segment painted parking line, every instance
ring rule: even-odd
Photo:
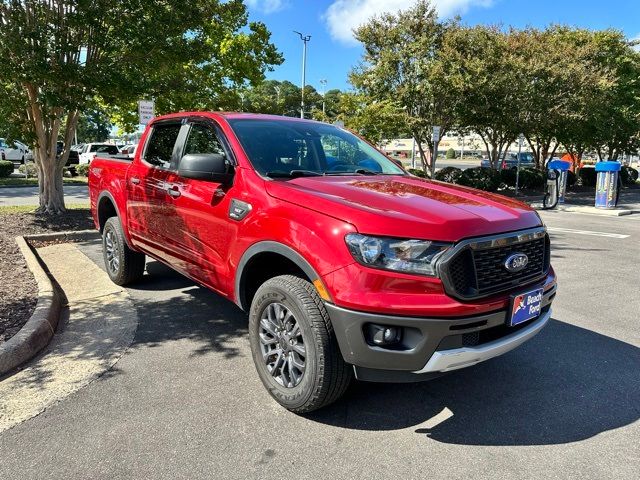
[[[574,229],[558,227],[547,227],[547,231],[554,233],[569,233],[583,235],[596,236],[612,238],[621,239],[627,238],[631,235],[620,234],[614,233],[593,231]]]

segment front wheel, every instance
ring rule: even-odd
[[[249,335],[254,363],[262,382],[273,398],[284,407],[296,413],[304,413],[319,409],[337,400],[346,390],[352,380],[352,370],[343,360],[326,310],[313,285],[307,281],[294,276],[284,275],[267,280],[257,291],[252,302],[249,319]]]
[[[107,220],[103,229],[103,254],[106,270],[111,280],[118,285],[123,286],[140,279],[144,273],[145,265],[145,254],[131,250],[128,246],[125,239],[121,224],[118,217],[112,217]]]

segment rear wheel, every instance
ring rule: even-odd
[[[145,267],[145,255],[134,251],[129,248],[125,240],[121,224],[118,217],[112,217],[107,220],[103,229],[103,254],[106,270],[111,280],[118,285],[123,286],[136,281],[142,277]]]
[[[249,334],[254,363],[262,382],[274,399],[284,407],[296,413],[304,413],[319,409],[335,401],[345,392],[352,378],[352,370],[343,360],[326,310],[313,285],[307,281],[294,276],[284,275],[267,280],[257,291],[252,302],[249,320]]]

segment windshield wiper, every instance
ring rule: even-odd
[[[330,176],[339,175],[378,175],[381,173],[375,171],[363,168],[359,168],[352,171],[338,171],[332,172],[330,171],[324,172],[324,175]]]
[[[294,178],[308,176],[322,176],[323,174],[319,172],[308,170],[292,170],[288,172],[284,171],[275,171],[267,172],[265,175],[272,178]]]

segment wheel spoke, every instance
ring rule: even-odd
[[[296,321],[292,326],[289,332],[290,337],[294,338],[299,336],[300,334],[301,336],[301,332],[298,321],[297,323]]]
[[[304,345],[305,344],[298,343],[294,343],[291,347],[293,351],[306,358],[306,349]]]
[[[260,322],[261,327],[268,333],[276,338],[277,334],[276,325],[268,318],[262,318]]]
[[[295,353],[291,358],[291,362],[294,367],[302,373],[303,373],[305,369],[305,365],[303,361],[297,358],[296,357]]]
[[[263,345],[271,345],[278,344],[279,340],[273,336],[267,334],[261,333],[260,334],[260,340]]]

